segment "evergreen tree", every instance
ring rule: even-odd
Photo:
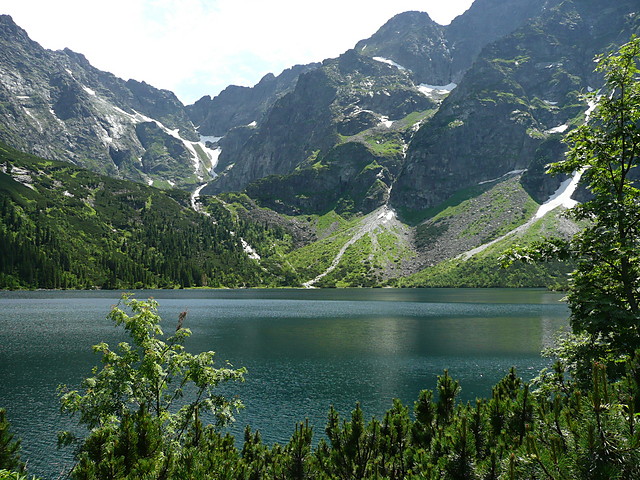
[[[25,467],[24,463],[20,459],[20,439],[14,439],[14,434],[10,432],[10,424],[6,417],[6,410],[1,408],[0,409],[0,469],[4,469],[19,472],[23,472]]]

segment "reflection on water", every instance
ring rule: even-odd
[[[367,416],[381,415],[396,397],[411,405],[422,388],[434,388],[437,376],[446,368],[461,384],[463,401],[488,394],[492,385],[513,365],[528,379],[546,364],[539,356],[540,349],[551,344],[556,331],[566,324],[568,312],[559,295],[540,290],[511,290],[453,289],[431,290],[354,289],[350,290],[138,291],[137,298],[155,297],[169,329],[181,311],[188,310],[186,325],[194,331],[186,346],[192,351],[215,350],[220,361],[226,360],[249,369],[245,384],[225,386],[226,395],[239,395],[247,407],[232,430],[237,436],[247,423],[261,430],[265,441],[286,442],[296,421],[309,418],[317,433],[322,433],[329,404],[346,415],[359,400]],[[55,450],[55,433],[70,423],[58,413],[56,389],[59,384],[78,385],[98,359],[91,352],[90,346],[101,341],[116,343],[124,338],[105,318],[110,306],[118,301],[119,292],[0,292],[0,406],[6,407],[15,431],[23,438],[23,456],[29,460],[32,473],[54,477],[70,458]]]

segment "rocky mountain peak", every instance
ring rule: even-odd
[[[83,67],[91,69],[93,68],[88,60],[84,54],[76,52],[68,48],[64,48],[62,51],[63,54],[70,59],[75,63]]]
[[[469,9],[463,14],[455,18],[446,29],[447,41],[451,48],[452,64],[452,79],[456,81],[460,80],[465,71],[470,67],[485,46],[514,31],[525,24],[529,20],[538,16],[546,10],[560,3],[563,0],[475,0]]]
[[[254,122],[259,123],[267,111],[271,108],[278,98],[295,88],[299,76],[318,67],[317,63],[305,65],[297,65],[285,70],[277,76],[270,73],[266,75],[253,87],[246,87],[231,85],[226,88],[218,95],[214,97],[207,95],[186,108],[192,121],[198,128],[199,134],[222,137],[232,129],[247,126]]]
[[[450,79],[450,52],[446,41],[444,28],[432,20],[426,12],[411,11],[396,15],[385,24],[372,36],[357,43],[354,49],[361,54],[375,58],[381,58],[391,60],[406,69],[412,76],[415,82],[442,85],[449,83]]]
[[[512,171],[529,170],[522,179],[528,191],[540,201],[553,192],[554,184],[543,179],[544,164],[560,160],[563,149],[561,142],[562,134],[583,122],[588,106],[581,94],[599,87],[601,82],[593,73],[594,55],[608,51],[613,45],[628,41],[635,28],[628,22],[629,14],[637,8],[635,0],[621,0],[613,5],[605,1],[542,1],[528,2],[513,0],[512,5],[517,18],[525,19],[521,27],[491,43],[481,50],[473,65],[466,71],[455,92],[445,100],[437,113],[415,135],[408,149],[405,163],[393,190],[392,201],[394,205],[417,210],[435,206],[461,189],[474,187]],[[497,11],[503,3],[496,0],[478,0],[474,5],[482,15],[460,18],[457,29],[466,21],[470,29],[485,16]],[[531,12],[535,12],[528,21],[524,18]]]
[[[46,50],[33,40],[7,15],[1,15],[0,21],[0,140],[24,151],[51,159],[72,162],[100,173],[163,186],[190,186],[209,179],[212,155],[193,145],[199,138],[182,104],[172,92],[157,89],[143,82],[125,81],[93,67],[85,56],[67,48],[56,51]],[[153,125],[152,129],[139,129],[141,122]]]
[[[0,16],[0,36],[3,40],[7,40],[16,41],[23,43],[28,42],[32,42],[25,30],[18,26],[10,15],[2,14]]]

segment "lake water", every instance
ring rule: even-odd
[[[296,421],[308,418],[315,427],[316,437],[321,436],[330,404],[346,416],[359,400],[367,417],[383,415],[395,397],[412,406],[422,388],[434,389],[437,377],[446,369],[462,384],[462,401],[489,395],[491,387],[514,365],[523,377],[529,379],[549,362],[538,353],[552,342],[557,331],[567,325],[568,309],[561,301],[562,295],[539,290],[477,289],[339,289],[335,290],[235,290],[137,291],[136,298],[156,297],[167,331],[171,331],[181,310],[189,310],[185,325],[194,331],[186,346],[191,351],[216,350],[218,359],[248,368],[245,383],[230,385],[224,392],[240,396],[246,406],[232,431],[238,438],[247,423],[261,431],[265,442],[287,442]],[[56,391],[58,384],[78,385],[98,360],[89,347],[99,342],[116,343],[124,338],[105,317],[111,306],[119,301],[119,291],[95,292],[0,292],[0,407],[5,407],[14,432],[22,438],[22,457],[28,461],[30,472],[52,479],[70,462],[69,452],[55,450],[56,432],[72,424],[60,415]]]

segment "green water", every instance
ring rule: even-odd
[[[551,343],[556,332],[567,323],[568,309],[560,300],[561,295],[539,290],[425,289],[324,290],[138,291],[136,298],[156,297],[168,328],[174,324],[180,311],[189,310],[185,324],[194,332],[186,347],[192,351],[215,350],[218,358],[248,369],[245,384],[231,385],[224,393],[239,396],[246,405],[232,430],[238,436],[247,423],[260,431],[267,442],[286,442],[296,421],[309,418],[318,436],[322,435],[327,411],[332,404],[345,415],[360,401],[367,417],[382,415],[395,397],[412,404],[421,389],[434,388],[437,376],[446,368],[462,385],[462,401],[488,395],[491,387],[514,365],[522,376],[529,379],[548,363],[538,353]],[[97,361],[89,346],[102,341],[114,343],[125,339],[105,318],[110,306],[117,302],[120,292],[0,292],[0,405],[6,408],[15,432],[23,438],[23,458],[29,461],[30,472],[52,479],[71,462],[69,453],[55,449],[56,432],[69,425],[69,420],[59,415],[56,388],[61,383],[77,386]]]

